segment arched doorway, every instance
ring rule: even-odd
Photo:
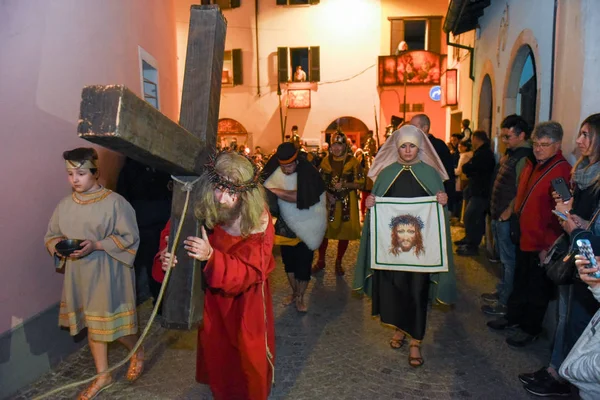
[[[537,101],[538,87],[536,65],[533,52],[530,46],[526,44],[519,48],[514,59],[512,67],[510,71],[508,86],[505,99],[505,115],[516,113],[520,115],[527,121],[531,129],[535,126],[537,119]]]
[[[361,147],[366,142],[367,138],[368,127],[359,119],[349,116],[345,116],[336,119],[329,124],[325,131],[325,141],[329,143],[332,134],[336,132],[339,128],[357,147]]]
[[[221,148],[236,148],[242,145],[246,147],[252,146],[249,136],[250,136],[244,126],[236,120],[228,118],[223,118],[218,120],[217,145]]]
[[[485,130],[490,138],[493,138],[492,125],[493,99],[493,91],[491,79],[488,73],[486,74],[482,82],[479,99],[479,105],[477,127],[478,130]]]

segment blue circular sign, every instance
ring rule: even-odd
[[[440,101],[441,99],[441,87],[439,86],[432,86],[429,92],[429,97],[434,101]]]

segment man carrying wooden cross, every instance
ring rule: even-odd
[[[198,336],[196,381],[209,385],[215,399],[267,399],[274,374],[274,326],[272,301],[268,277],[275,267],[275,261],[272,253],[274,240],[274,228],[266,205],[264,188],[259,184],[259,171],[247,158],[234,152],[225,152],[218,155],[214,161],[208,164],[199,182],[200,191],[195,210],[196,217],[213,231],[209,234],[201,227],[201,237],[190,236],[184,242],[188,256],[199,261],[207,261],[203,268],[204,281],[207,287],[204,302],[204,321]],[[172,256],[167,252],[163,258],[163,269],[168,268]]]
[[[231,190],[250,179],[241,172],[250,162],[242,158],[246,164],[234,158],[222,172],[219,161],[213,165],[214,173],[222,177],[210,185],[193,184],[197,176],[204,174],[208,155],[214,151],[217,131],[226,25],[224,18],[217,6],[195,5],[191,7],[188,45],[179,126],[123,86],[90,86],[83,90],[78,132],[80,137],[119,152],[148,166],[177,176],[173,194],[171,221],[174,230],[183,219],[182,236],[196,238],[185,247],[179,245],[175,252],[180,262],[170,276],[164,299],[162,325],[169,328],[192,329],[201,323],[204,299],[202,272],[198,259],[206,257],[233,260],[232,269],[241,273],[243,267],[253,278],[239,283],[253,292],[254,296],[243,296],[236,302],[231,299],[238,321],[223,318],[219,310],[223,304],[215,300],[225,287],[223,279],[224,268],[220,262],[210,261],[205,268],[207,284],[206,302],[215,305],[214,312],[208,314],[204,326],[206,332],[209,327],[229,337],[236,337],[237,343],[227,342],[220,346],[212,346],[207,353],[199,352],[198,359],[207,361],[207,365],[228,373],[230,379],[209,373],[207,378],[217,399],[245,398],[267,399],[273,374],[273,360],[274,342],[271,299],[266,277],[272,266],[273,226],[264,222],[265,205],[251,207],[260,210],[261,224],[243,222],[248,220],[256,222],[256,211],[252,212],[253,217],[248,219],[243,206],[238,226],[218,227],[220,220],[207,221],[205,225],[216,228],[209,239],[190,209],[184,215],[185,191],[194,191],[195,197],[204,189],[210,189],[215,203],[239,206],[242,202],[237,197],[245,197],[240,190]],[[264,238],[258,247],[246,246],[260,236]],[[229,240],[218,245],[211,241],[219,235]],[[225,255],[229,250],[243,253],[236,259]],[[218,361],[212,361],[217,357],[209,351],[226,351],[227,356],[221,354]],[[230,173],[234,175],[230,187],[226,181]],[[235,336],[242,327],[246,329],[239,339]],[[262,255],[263,261],[255,264],[257,255]],[[238,318],[242,315],[250,315],[242,323]],[[233,291],[242,289],[229,286],[225,291]],[[256,315],[259,306],[267,311]],[[252,192],[262,192],[261,186],[257,186]],[[173,230],[168,237],[175,238]]]

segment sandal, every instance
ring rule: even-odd
[[[297,297],[295,293],[292,294],[287,296],[283,299],[282,304],[284,306],[288,306],[296,303],[296,299]]]
[[[99,378],[98,378],[92,382],[90,386],[89,386],[83,391],[78,395],[77,400],[91,400],[95,398],[103,391],[114,385],[115,382],[111,378],[108,383],[102,386],[98,385]]]
[[[346,273],[345,272],[342,266],[342,261],[340,260],[341,261],[336,261],[335,268],[335,272],[337,276],[342,276]]]
[[[390,339],[389,344],[391,348],[395,350],[400,349],[402,348],[405,343],[405,337],[401,338],[403,339],[392,338]]]
[[[305,313],[309,310],[308,309],[303,300],[300,296],[297,296],[295,302],[296,300],[296,307],[298,312],[301,313]]]
[[[396,350],[402,348],[405,343],[406,338],[406,334],[399,330],[396,330],[396,331],[393,337],[389,340],[389,344],[392,349]],[[396,336],[399,334],[403,335],[400,337]]]
[[[126,378],[129,382],[133,382],[138,379],[141,375],[144,369],[144,357],[139,357],[139,350],[132,356],[129,367],[126,374]]]
[[[424,360],[422,356],[416,357],[414,357],[410,355],[410,349],[409,352],[409,358],[408,363],[411,367],[416,368],[420,367],[424,364]],[[409,348],[419,348],[420,350],[420,344],[417,344],[413,343],[409,345]]]
[[[312,267],[311,272],[313,274],[315,274],[325,269],[325,262],[324,260],[320,260]]]

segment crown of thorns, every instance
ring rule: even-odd
[[[424,224],[422,220],[419,216],[415,216],[408,214],[397,216],[391,220],[389,227],[392,229],[398,225],[411,225],[418,226],[421,231],[424,227]]]
[[[260,175],[260,171],[255,163],[248,157],[244,154],[240,154],[235,152],[222,150],[211,155],[208,162],[204,165],[209,181],[212,183],[218,188],[232,193],[242,193],[257,188],[258,186]],[[247,181],[239,183],[232,182],[229,178],[218,173],[216,169],[216,162],[219,157],[226,153],[235,153],[247,159],[253,167],[254,172],[252,178]]]

